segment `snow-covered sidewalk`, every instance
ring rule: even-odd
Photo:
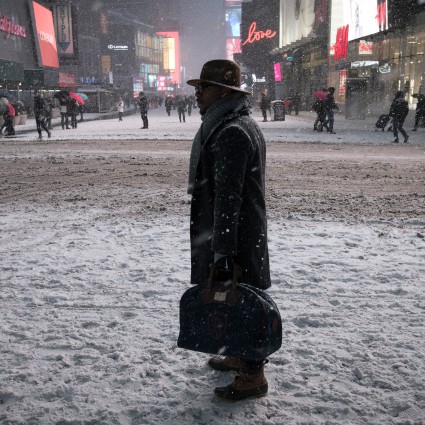
[[[274,208],[269,220],[269,244],[273,285],[269,292],[279,306],[283,318],[284,336],[282,349],[271,356],[266,372],[270,387],[268,397],[231,404],[214,398],[213,388],[230,382],[233,375],[211,371],[206,365],[207,355],[177,349],[179,298],[189,286],[189,208],[184,186],[188,151],[182,149],[201,123],[198,115],[190,117],[184,125],[159,113],[150,115],[150,130],[140,130],[140,116],[127,116],[121,124],[115,120],[84,123],[75,130],[55,130],[52,139],[37,143],[31,133],[0,142],[0,158],[5,165],[0,174],[0,424],[117,425],[253,424],[423,425],[425,421],[425,294],[425,220],[422,220],[425,195],[420,189],[405,211],[399,220],[372,220],[359,211],[356,220],[323,216],[282,215]],[[303,115],[280,122],[261,123],[269,140],[303,142],[306,148],[300,160],[294,153],[289,160],[309,169],[312,163],[309,153],[313,142],[338,149],[332,136],[342,137],[340,141],[359,145],[354,171],[367,143],[379,150],[388,135],[362,127],[354,134],[337,119],[337,135],[315,134],[311,129],[311,116]],[[267,189],[277,194],[278,175],[285,174],[284,162],[270,171]],[[419,131],[411,140],[420,162],[424,152]],[[302,200],[314,204],[317,200],[313,191]],[[274,148],[270,161],[285,157]],[[163,137],[176,141],[167,143],[167,150],[160,148]],[[394,156],[403,155],[403,144],[393,151]],[[326,170],[327,160],[322,156],[317,162]],[[293,176],[299,181],[310,176],[302,173]],[[381,174],[395,172],[384,166]],[[395,169],[404,165],[395,159]],[[333,168],[341,166],[332,159]]]
[[[17,424],[229,424],[422,424],[425,410],[424,285],[425,245],[414,223],[396,228],[380,223],[348,226],[344,223],[308,221],[297,219],[270,222],[270,244],[273,287],[269,292],[280,306],[284,328],[283,349],[271,356],[267,371],[271,393],[264,399],[228,404],[213,398],[213,387],[229,382],[230,376],[212,371],[205,365],[208,356],[178,349],[175,344],[178,333],[178,300],[186,288],[189,274],[188,231],[187,220],[173,216],[147,220],[121,216],[109,217],[93,208],[84,213],[38,207],[15,214],[2,215],[1,307],[0,424]]]

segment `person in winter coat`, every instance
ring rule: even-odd
[[[339,109],[335,102],[334,96],[335,88],[333,87],[329,87],[328,90],[328,94],[326,98],[325,104],[327,119],[328,128],[327,132],[330,134],[336,134],[333,129],[334,123],[334,109],[339,110]]]
[[[59,99],[60,107],[61,123],[62,129],[65,129],[65,125],[67,130],[69,127],[68,105],[68,101],[67,96],[64,95]]]
[[[77,116],[79,112],[79,105],[78,101],[70,96],[69,96],[67,104],[68,115],[70,116],[71,120],[71,127],[74,129],[78,128],[77,127]]]
[[[421,94],[416,94],[412,95],[418,99],[417,101],[415,117],[415,122],[414,127],[412,131],[417,131],[418,126],[420,121],[422,120],[423,124],[425,123],[425,95]]]
[[[293,106],[295,113],[295,115],[298,115],[299,113],[300,108],[301,104],[301,97],[299,93],[297,93],[294,95],[293,102]]]
[[[148,115],[149,103],[147,98],[144,92],[140,92],[139,95],[138,102],[137,100],[140,109],[141,117],[143,124],[142,130],[143,129],[148,129]]]
[[[404,92],[399,90],[396,94],[394,99],[391,104],[390,109],[389,116],[393,118],[392,126],[394,137],[393,143],[399,143],[398,130],[404,137],[404,142],[407,143],[409,136],[403,128],[404,121],[408,113],[408,102],[404,98]]]
[[[167,96],[165,100],[165,105],[166,111],[168,115],[169,116],[170,116],[172,105],[173,107],[173,98],[171,96]]]
[[[53,103],[53,99],[51,95],[47,95],[49,96],[43,100],[45,105],[46,121],[46,125],[50,131],[53,127],[52,126],[51,119],[52,121],[52,113],[54,105]]]
[[[316,131],[323,132],[323,128],[326,128],[327,131],[329,131],[329,127],[327,126],[326,115],[326,109],[324,101],[320,99],[316,99],[316,100],[312,106],[312,109],[317,113],[317,117],[314,123],[314,130]]]
[[[193,96],[188,96],[187,98],[186,96],[186,101],[188,116],[191,116],[193,104]]]
[[[33,109],[36,121],[36,126],[40,141],[42,138],[42,130],[46,131],[49,139],[51,137],[51,133],[48,128],[46,124],[46,117],[48,114],[47,107],[43,99],[42,99],[38,90],[34,90],[34,102]]]
[[[239,270],[242,281],[261,289],[266,289],[271,286],[269,266],[265,196],[265,173],[266,147],[263,135],[257,124],[249,115],[247,104],[247,92],[240,88],[240,68],[234,61],[218,59],[204,63],[199,79],[190,80],[186,83],[196,88],[195,96],[203,122],[194,139],[190,158],[188,192],[191,196],[190,238],[191,246],[191,284],[207,283],[211,272],[214,280],[227,280],[233,276],[233,269]],[[241,400],[249,397],[266,395],[269,386],[263,372],[266,359],[256,361],[251,359],[215,356],[207,363],[214,369],[224,371],[234,370],[239,373],[233,383],[225,387],[216,388],[215,393],[220,399]]]
[[[117,108],[119,117],[119,121],[124,121],[122,120],[124,109],[124,102],[121,96],[117,104]]]
[[[180,122],[185,122],[185,118],[186,106],[187,102],[185,96],[180,96],[177,102],[177,110]]]
[[[263,117],[263,122],[266,122],[267,120],[267,111],[269,108],[269,104],[270,104],[269,100],[266,95],[267,94],[263,92],[261,95],[260,106],[259,104]]]
[[[16,114],[15,110],[13,106],[9,101],[5,106],[3,116],[4,120],[4,124],[1,126],[0,130],[0,134],[2,134],[3,127],[4,129],[5,127],[5,134],[6,136],[10,136],[15,135],[14,122],[14,118]]]

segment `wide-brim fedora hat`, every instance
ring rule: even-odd
[[[241,88],[241,73],[240,68],[234,61],[223,59],[216,59],[207,62],[203,65],[199,79],[192,79],[187,81],[187,84],[196,87],[202,83],[214,85],[228,88],[234,91],[240,92],[251,96],[251,93]]]

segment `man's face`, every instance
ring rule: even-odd
[[[200,83],[196,88],[195,96],[197,101],[197,104],[199,108],[200,114],[203,115],[212,104],[221,97],[228,91],[226,88],[219,86],[214,85],[210,85],[206,83]]]

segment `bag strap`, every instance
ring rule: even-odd
[[[238,281],[241,280],[242,273],[239,265],[233,262],[233,276],[232,280],[222,281],[218,281],[214,280],[215,266],[214,264],[211,268],[209,278],[202,291],[201,298],[205,304],[214,303],[228,304],[232,306],[236,304],[239,294]]]

